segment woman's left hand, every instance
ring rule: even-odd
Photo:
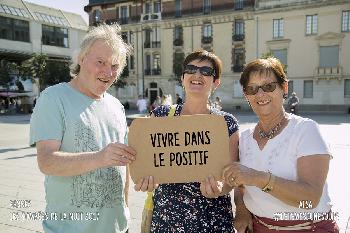
[[[153,176],[149,176],[147,177],[143,177],[139,180],[137,182],[134,187],[134,190],[136,191],[140,191],[147,192],[145,191],[151,192],[158,187],[158,184],[156,184],[155,185]]]
[[[223,183],[215,180],[213,176],[211,175],[207,177],[206,180],[201,182],[200,187],[200,188],[202,195],[208,198],[215,198],[219,197],[222,191],[223,185]]]
[[[225,182],[232,187],[237,187],[243,185],[256,185],[257,178],[261,175],[259,171],[249,168],[237,162],[232,162],[234,163],[224,168],[223,175]]]

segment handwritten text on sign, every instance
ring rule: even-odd
[[[208,115],[195,115],[191,116],[172,117],[154,118],[145,118],[135,119],[129,129],[129,145],[133,147],[137,152],[136,160],[130,166],[130,171],[133,181],[136,182],[144,176],[154,175],[156,183],[177,183],[203,181],[210,173],[219,180],[221,176],[223,167],[231,162],[231,157],[229,154],[229,140],[226,122],[222,116]]]

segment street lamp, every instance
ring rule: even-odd
[[[144,98],[145,90],[145,85],[144,68],[144,50],[143,33],[143,28],[141,23],[141,73],[142,77],[141,75],[142,81],[142,95]]]

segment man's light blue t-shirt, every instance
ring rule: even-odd
[[[112,142],[126,143],[127,127],[124,109],[120,102],[112,96],[106,93],[101,99],[97,100],[91,98],[74,89],[69,83],[62,83],[45,89],[38,99],[30,121],[30,145],[42,140],[56,140],[61,142],[60,152],[84,152],[99,151]],[[128,213],[124,197],[126,170],[124,166],[117,167],[102,168],[81,175],[68,177],[50,176],[45,176],[46,206],[47,220],[42,221],[45,232],[84,233],[105,233],[124,232],[128,227]]]

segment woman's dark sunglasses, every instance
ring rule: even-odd
[[[198,69],[200,73],[205,76],[214,76],[215,74],[215,70],[213,68],[206,66],[198,67],[194,65],[186,65],[184,71],[184,73],[189,74],[195,74]]]
[[[248,95],[253,95],[257,94],[260,88],[265,92],[272,92],[276,89],[278,82],[272,82],[260,86],[256,85],[249,85],[244,88],[244,93]]]

